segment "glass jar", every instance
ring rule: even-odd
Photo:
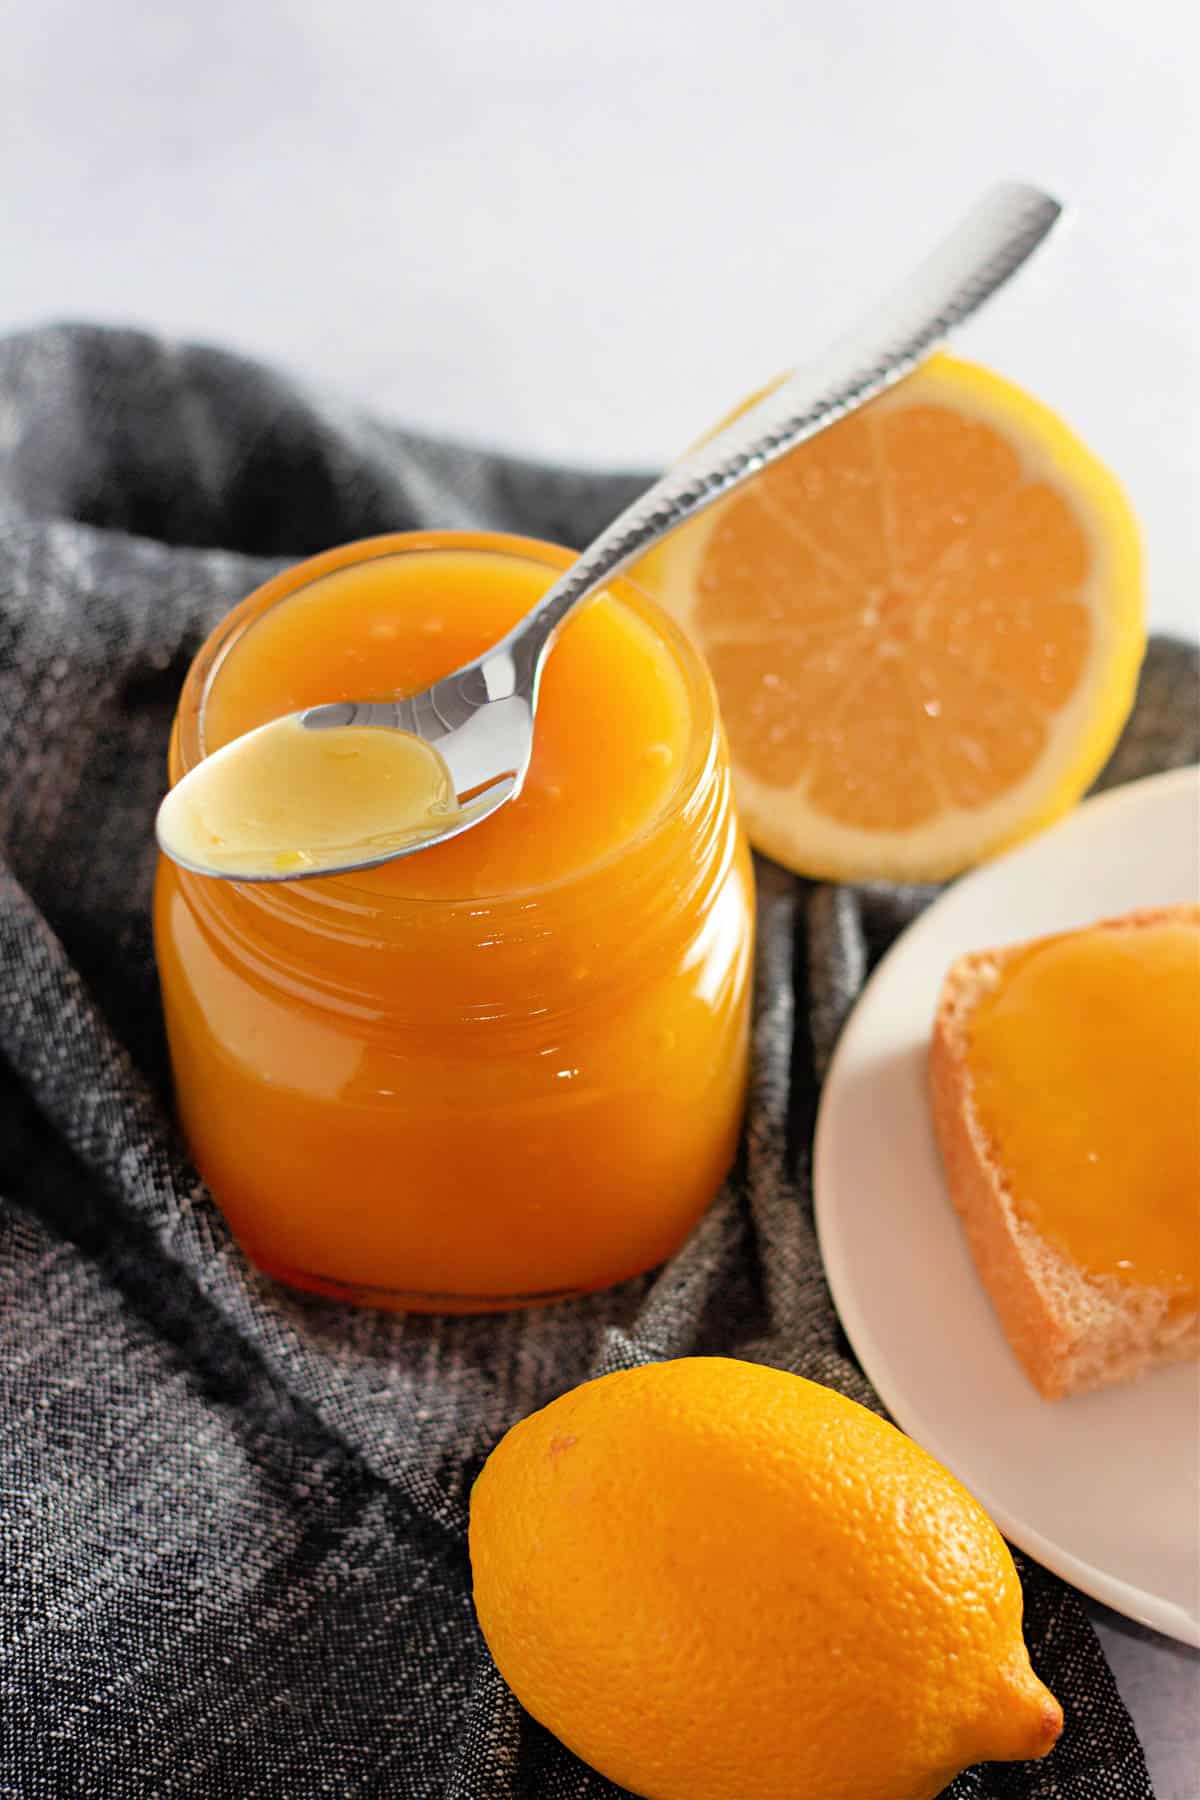
[[[629,582],[615,582],[596,606],[627,610],[679,678],[683,722],[673,783],[653,815],[565,877],[489,892],[484,878],[460,893],[414,894],[357,875],[258,885],[196,877],[162,858],[155,893],[155,936],[179,1116],[196,1163],[246,1253],[266,1272],[291,1284],[357,1303],[424,1310],[481,1311],[544,1302],[612,1284],[662,1261],[681,1243],[713,1197],[734,1155],[744,1101],[753,925],[752,870],[734,810],[729,766],[711,682],[700,658],[676,627]],[[347,545],[287,570],[236,607],[203,647],[183,686],[169,753],[172,783],[213,747],[205,729],[255,642],[247,635],[269,615],[274,646],[295,651],[330,578],[441,578],[449,557],[459,585],[517,573],[539,591],[571,560],[568,552],[529,540],[472,533],[418,533]],[[303,704],[264,652],[255,667],[260,717]],[[411,608],[372,632],[428,627]],[[546,699],[574,620],[550,660],[542,693]],[[458,839],[460,863],[495,820]],[[346,607],[343,635],[353,639],[356,614]]]

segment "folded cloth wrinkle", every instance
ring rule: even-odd
[[[221,613],[284,561],[354,537],[407,527],[500,527],[579,545],[637,490],[642,477],[555,470],[400,430],[247,359],[125,331],[67,324],[0,340],[0,1663],[0,1793],[24,1800],[404,1796],[419,1800],[597,1799],[618,1793],[525,1716],[493,1668],[473,1620],[465,1532],[470,1482],[508,1425],[589,1374],[696,1351],[754,1357],[826,1382],[880,1409],[840,1330],[822,1273],[811,1216],[809,1146],[819,1089],[838,1032],[870,968],[932,891],[811,885],[761,863],[754,1071],[742,1152],[726,1188],[680,1254],[658,1272],[568,1305],[492,1318],[403,1317],[342,1308],[277,1288],[246,1266],[173,1131],[148,919],[154,856],[151,828],[175,697],[189,660]],[[1063,1741],[1043,1764],[969,1771],[948,1790],[955,1800],[1142,1800],[1152,1792],[1140,1749],[1078,1594],[1022,1556],[1030,1653],[1068,1713]],[[1188,646],[1153,643],[1137,709],[1104,779],[1125,780],[1197,758],[1200,676]]]

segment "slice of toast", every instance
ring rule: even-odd
[[[1022,944],[960,957],[945,977],[928,1058],[932,1116],[953,1204],[961,1218],[975,1264],[1013,1349],[1041,1396],[1050,1400],[1131,1379],[1150,1368],[1200,1355],[1200,1308],[1172,1306],[1165,1291],[1086,1271],[1048,1241],[1018,1212],[1000,1155],[978,1118],[968,1055],[968,1033],[973,1009],[996,985],[1007,962],[1031,946]],[[1141,910],[1088,928],[1092,931],[1134,931],[1160,922],[1182,923],[1200,932],[1200,905]],[[1198,1169],[1198,1222],[1200,1231],[1200,1173]]]

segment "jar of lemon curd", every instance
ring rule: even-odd
[[[669,620],[632,585],[620,581],[566,624],[544,671],[533,760],[522,796],[456,840],[357,874],[261,885],[198,877],[162,859],[155,896],[156,943],[179,1113],[195,1161],[249,1257],[269,1274],[300,1287],[364,1304],[428,1310],[490,1310],[542,1302],[605,1286],[657,1264],[679,1245],[713,1197],[734,1155],[745,1091],[753,920],[751,863],[736,821],[726,752],[711,683],[699,656]],[[169,752],[172,781],[240,732],[304,705],[421,689],[501,636],[571,560],[566,551],[518,537],[425,532],[352,543],[287,570],[235,608],[202,649],[185,682]]]

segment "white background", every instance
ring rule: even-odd
[[[960,347],[1040,393],[1101,452],[1128,486],[1144,522],[1154,625],[1200,634],[1200,364],[1200,141],[1193,0],[638,0],[167,0],[34,0],[18,8],[4,3],[0,94],[0,329],[67,317],[132,322],[246,349],[324,381],[397,420],[578,463],[650,466],[668,457],[754,385],[817,349],[909,265],[995,177],[1026,175],[1073,203],[1074,228],[960,337]],[[1104,1637],[1158,1769],[1160,1800],[1194,1796],[1196,1659],[1110,1621]]]
[[[997,175],[1036,178],[1074,204],[1074,230],[960,338],[961,347],[1029,386],[1062,411],[1126,481],[1145,523],[1155,624],[1200,633],[1200,441],[1197,28],[1190,0],[1014,0],[986,6],[961,0],[604,0],[192,0],[156,7],[139,0],[37,0],[6,20],[0,90],[0,225],[4,250],[0,328],[65,316],[132,321],[245,348],[329,382],[400,420],[572,461],[649,466],[669,456],[759,381],[811,353],[875,296]]]

